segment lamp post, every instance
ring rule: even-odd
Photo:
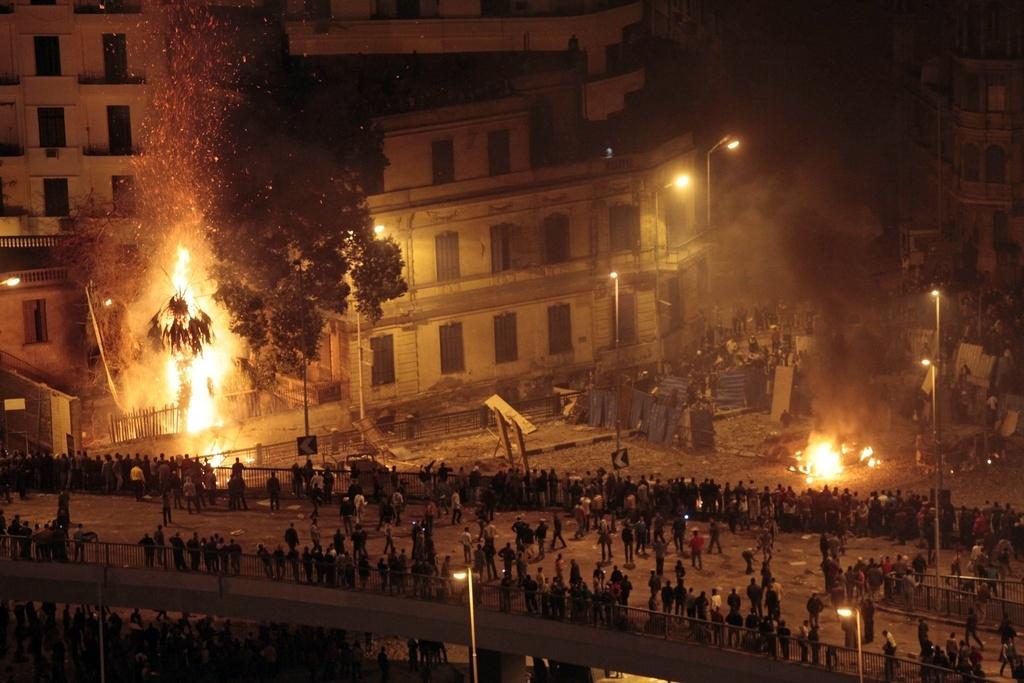
[[[471,683],[478,683],[476,635],[475,620],[475,613],[473,593],[473,575],[471,567],[467,567],[465,570],[456,572],[451,575],[457,580],[465,580],[467,584],[469,611],[470,633],[471,647],[470,652],[471,670],[472,674]]]
[[[932,376],[932,401],[933,405],[932,418],[936,457],[935,506],[935,568],[937,580],[941,574],[940,564],[941,542],[941,528],[940,495],[943,484],[943,462],[938,394],[940,365],[936,364],[931,368]],[[935,328],[936,344],[935,357],[937,361],[941,359],[941,291],[935,288],[931,293],[935,301]]]
[[[619,319],[619,284],[618,273],[613,271],[608,275],[614,281],[614,317],[613,321],[614,327],[614,346],[617,350],[620,342]]]
[[[861,617],[860,610],[856,608],[841,607],[837,609],[837,613],[840,617],[845,618],[854,617],[856,621],[857,662],[859,683],[863,683],[864,679],[862,642],[861,627]]]
[[[712,154],[723,146],[729,150],[734,150],[739,147],[740,141],[730,135],[726,135],[707,151],[706,156],[706,211],[707,229],[711,229],[711,220],[712,216],[711,203],[711,158]]]

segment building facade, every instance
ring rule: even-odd
[[[901,156],[899,196],[905,265],[929,273],[946,268],[966,274],[979,273],[1005,284],[1020,281],[1021,244],[1024,239],[1024,17],[1024,3],[1017,0],[893,0],[887,3],[892,39],[891,64],[904,90],[906,134]]]
[[[549,392],[552,386],[583,386],[589,381],[607,381],[619,368],[660,368],[691,350],[702,334],[701,311],[710,286],[708,234],[694,209],[702,200],[701,165],[691,133],[665,133],[657,143],[639,147],[627,145],[643,118],[629,102],[646,85],[644,61],[633,47],[652,35],[650,22],[659,21],[660,35],[678,48],[700,40],[699,3],[664,3],[656,9],[645,3],[505,3],[375,3],[289,3],[288,42],[292,56],[321,60],[389,60],[394,53],[415,53],[417,65],[489,60],[504,52],[523,69],[501,78],[503,85],[480,92],[476,85],[440,98],[410,96],[399,112],[377,116],[389,165],[368,204],[378,226],[401,245],[409,293],[386,305],[383,319],[357,326],[353,314],[332,322],[315,374],[318,380],[341,381],[355,411],[361,400],[371,415],[399,404],[421,405],[496,391],[512,399]]]

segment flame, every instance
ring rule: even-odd
[[[169,388],[185,405],[179,406],[186,414],[186,432],[193,433],[222,424],[215,400],[229,366],[225,358],[212,343],[201,354],[181,353],[171,353],[166,362],[166,376]],[[174,289],[187,303],[190,316],[199,310],[194,291],[190,283],[191,252],[180,244],[177,249],[177,258],[171,279]]]
[[[857,453],[857,462],[874,469],[882,463],[875,455],[874,449],[869,445],[859,449],[856,445],[843,442],[837,444],[837,439],[813,434],[806,448],[796,453],[797,466],[789,468],[805,475],[805,479],[808,484],[819,478],[828,481],[836,479],[842,474],[853,453]]]

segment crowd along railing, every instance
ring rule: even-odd
[[[297,583],[319,588],[364,591],[390,596],[462,605],[468,601],[463,582],[413,570],[423,565],[414,564],[409,572],[382,571],[367,562],[361,566],[346,559],[316,563],[269,552],[257,555],[204,547],[156,546],[133,544],[67,541],[61,536],[40,543],[39,537],[0,536],[0,560],[82,563],[117,568],[184,573],[199,572],[221,576]],[[703,646],[772,659],[853,676],[858,672],[857,649],[802,639],[795,635],[781,639],[776,631],[766,632],[673,614],[578,597],[566,592],[527,591],[515,586],[482,584],[473,592],[478,607],[495,612],[570,623],[574,625]],[[972,683],[983,678],[877,652],[863,652],[864,680],[904,683],[928,681],[935,683]]]

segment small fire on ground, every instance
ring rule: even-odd
[[[795,462],[789,467],[790,471],[802,473],[809,485],[817,480],[834,481],[842,474],[846,467],[854,465],[863,465],[873,469],[882,464],[871,446],[858,444],[841,440],[835,437],[813,435],[804,449],[796,452],[794,456]]]

